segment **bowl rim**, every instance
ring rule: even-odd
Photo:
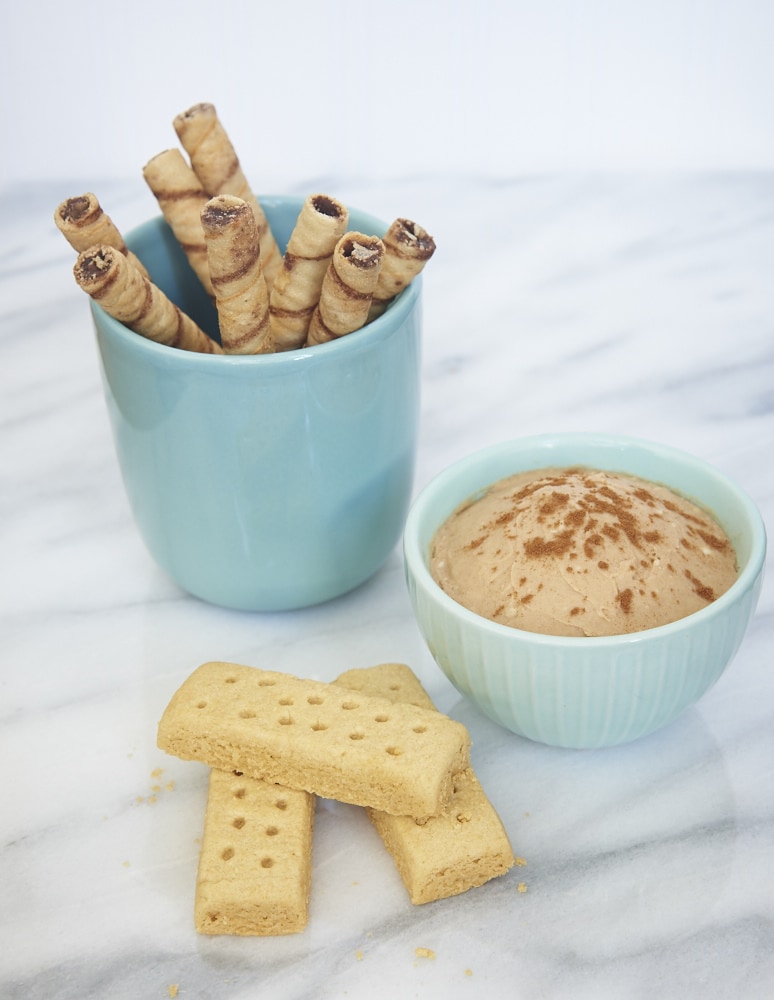
[[[432,477],[416,496],[409,510],[404,529],[403,549],[406,572],[444,612],[502,641],[556,647],[561,649],[618,647],[661,640],[722,614],[752,588],[763,571],[767,544],[765,526],[759,509],[746,492],[717,467],[686,451],[648,439],[635,436],[585,432],[550,432],[501,441],[470,453],[457,460]],[[714,477],[734,499],[750,529],[751,544],[749,557],[731,587],[711,604],[676,621],[636,632],[604,636],[561,636],[534,632],[495,622],[481,616],[460,604],[443,591],[433,578],[419,540],[419,525],[438,500],[467,472],[500,457],[533,450],[536,454],[561,445],[610,450],[628,448],[647,451],[657,456],[687,464],[702,474]],[[448,515],[444,515],[433,527],[433,536]],[[463,495],[452,506],[452,511],[467,498]],[[480,484],[479,490],[484,489],[496,480]],[[574,464],[593,466],[593,460]],[[548,462],[533,468],[550,467],[552,463]],[[466,496],[475,496],[476,488]]]
[[[259,367],[269,370],[289,366],[314,364],[330,357],[332,364],[341,352],[356,353],[356,349],[365,350],[390,337],[413,310],[422,291],[423,277],[420,273],[402,290],[383,314],[354,333],[323,344],[270,354],[256,355],[215,354],[187,351],[156,342],[133,331],[110,315],[90,296],[89,303],[93,322],[126,348],[144,351],[162,363],[166,361],[193,369],[212,369],[214,365],[248,369]],[[138,242],[154,230],[165,228],[172,231],[161,213],[145,220],[126,232],[124,238],[128,249],[135,250]],[[300,209],[308,195],[257,195],[260,205],[269,210],[290,207]],[[358,217],[358,225],[371,227],[379,236],[387,230],[386,222],[354,206],[348,206],[349,214]]]

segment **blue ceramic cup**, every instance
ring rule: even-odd
[[[322,602],[351,590],[374,574],[400,539],[411,496],[418,428],[421,324],[421,281],[418,277],[381,317],[362,329],[331,343],[279,354],[247,357],[203,355],[158,345],[124,327],[92,302],[105,395],[121,472],[135,521],[152,557],[184,590],[207,601],[236,609],[260,611],[288,610]],[[157,217],[127,235],[127,243],[147,266],[154,281],[208,332],[217,331],[216,314],[166,223]],[[280,248],[284,248],[304,199],[292,197],[265,197],[260,199]],[[385,223],[350,209],[350,229],[383,235]]]

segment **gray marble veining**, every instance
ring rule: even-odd
[[[124,231],[157,212],[141,181],[109,184],[83,177],[79,183],[16,186],[0,196],[4,235],[0,252],[0,597],[2,808],[0,812],[0,996],[17,998],[164,998],[175,984],[180,998],[499,997],[523,1000],[761,1000],[774,994],[774,603],[769,581],[746,640],[728,672],[699,704],[663,731],[630,746],[595,752],[563,751],[521,741],[484,718],[452,689],[430,659],[411,615],[398,549],[374,578],[356,591],[324,606],[287,614],[244,614],[211,607],[182,594],[151,562],[133,526],[112,449],[86,300],[71,278],[73,255],[51,222],[61,199],[91,188]],[[709,460],[738,482],[774,524],[774,174],[529,176],[496,183],[456,176],[376,184],[350,178],[316,179],[314,185],[385,218],[408,214],[432,231],[440,247],[426,275],[422,422],[415,488],[471,449],[513,436],[565,429],[616,430],[673,444]],[[470,727],[474,765],[526,866],[463,896],[415,908],[362,810],[330,802],[318,804],[311,920],[303,935],[273,939],[204,939],[192,931],[192,900],[207,769],[164,756],[155,748],[155,725],[170,695],[194,666],[214,657],[331,679],[344,669],[395,659],[412,664],[439,707]],[[417,957],[416,948],[433,949],[435,959]]]

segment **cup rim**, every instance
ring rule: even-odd
[[[212,354],[184,350],[156,342],[135,332],[109,314],[90,296],[89,304],[94,324],[128,349],[136,349],[161,362],[173,363],[194,369],[217,370],[215,366],[245,369],[264,368],[268,371],[288,366],[316,364],[327,358],[334,362],[341,353],[350,354],[369,349],[392,335],[414,308],[422,291],[423,277],[420,272],[395,298],[383,314],[359,330],[323,344],[270,354],[256,355]],[[134,227],[125,234],[126,246],[135,251],[138,242],[149,232],[168,225],[162,214],[157,214]],[[258,195],[261,205],[267,208],[289,206],[301,208],[307,196],[279,195]],[[380,235],[388,228],[384,222],[369,213],[354,207],[349,211]]]
[[[416,496],[409,511],[404,529],[404,558],[407,570],[431,600],[447,614],[490,635],[496,640],[555,647],[569,650],[582,644],[583,649],[618,647],[661,640],[721,615],[752,589],[763,571],[767,544],[765,525],[759,510],[747,493],[725,474],[709,463],[685,451],[647,439],[633,436],[569,432],[544,434],[512,439],[482,448],[456,461],[435,475]],[[433,578],[419,540],[420,524],[438,502],[464,473],[499,456],[506,456],[515,450],[549,451],[553,447],[573,444],[614,449],[627,448],[644,449],[660,457],[690,465],[702,474],[714,477],[734,500],[743,514],[751,536],[750,554],[731,587],[711,604],[676,621],[635,632],[604,636],[562,636],[533,632],[492,621],[471,611],[446,594]],[[433,527],[432,537],[449,514],[441,517]],[[466,500],[463,495],[453,505],[452,510]],[[490,480],[477,488],[482,490],[496,480]]]

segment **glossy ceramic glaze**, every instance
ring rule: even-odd
[[[616,436],[561,434],[525,438],[480,451],[455,464],[433,479],[416,500],[407,519],[404,547],[409,592],[418,623],[434,659],[457,688],[500,724],[532,740],[561,747],[592,748],[628,742],[661,728],[698,699],[717,681],[740,645],[760,593],[766,544],[765,530],[758,509],[744,493],[718,471],[690,455],[650,442]],[[707,608],[669,625],[627,635],[596,638],[574,638],[539,635],[491,622],[469,611],[448,597],[434,582],[428,569],[431,541],[440,524],[459,505],[506,475],[535,468],[576,465],[626,472],[667,485],[711,511],[725,528],[736,550],[741,574],[730,590]]]
[[[138,528],[152,557],[185,590],[210,602],[244,610],[285,610],[319,603],[353,589],[378,569],[400,538],[411,494],[418,425],[422,279],[415,281],[380,318],[362,330],[329,344],[275,355],[247,357],[202,355],[158,345],[132,332],[93,305],[106,400],[122,476]],[[216,314],[166,224],[160,218],[149,221],[127,236],[127,242],[145,263],[157,284],[204,328],[217,336]],[[279,245],[284,248],[301,205],[301,198],[267,197],[261,200]],[[385,224],[363,213],[350,211],[350,228],[382,234]]]

